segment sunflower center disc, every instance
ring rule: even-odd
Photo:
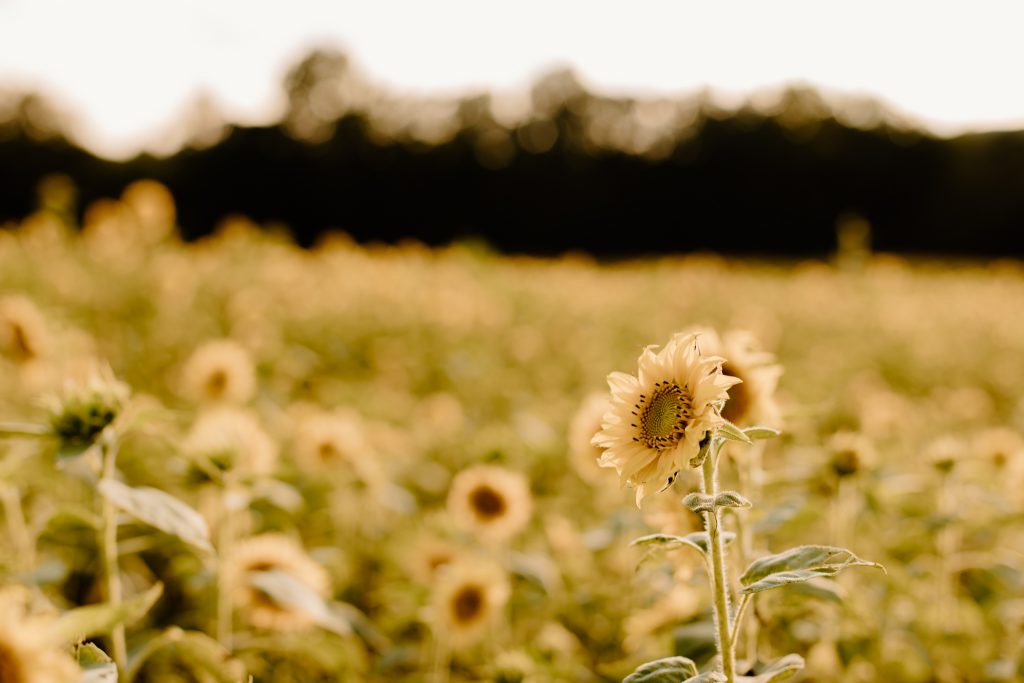
[[[692,415],[692,398],[688,392],[673,382],[658,383],[654,392],[644,402],[640,416],[640,439],[647,447],[660,450],[674,447],[681,439]]]

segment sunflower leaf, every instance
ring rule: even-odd
[[[638,563],[637,567],[643,566],[647,561],[658,553],[671,551],[686,547],[692,548],[706,557],[709,550],[708,534],[704,532],[695,532],[682,536],[677,536],[666,534],[654,534],[638,538],[631,543],[631,547],[644,547],[647,551]],[[727,544],[735,539],[735,533],[726,531],[721,534],[723,542]]]
[[[310,587],[290,574],[282,571],[261,571],[251,573],[249,580],[250,585],[261,592],[280,605],[306,614],[319,626],[336,634],[345,636],[352,633],[352,627],[348,620]]]
[[[699,674],[696,664],[690,659],[680,656],[673,656],[645,663],[641,665],[632,673],[625,678],[622,683],[679,683],[691,680]]]
[[[737,680],[746,683],[770,683],[787,679],[791,677],[804,668],[804,659],[799,655],[795,654],[791,654],[783,657],[769,665],[766,669],[755,675],[751,676],[740,676]]]
[[[82,643],[76,647],[76,658],[82,673],[79,679],[79,683],[115,683],[118,679],[118,673],[116,665],[109,656],[93,643]]]
[[[57,637],[64,642],[73,642],[109,633],[115,626],[135,622],[146,614],[163,592],[163,583],[156,583],[147,591],[115,606],[107,603],[76,608],[64,613],[58,620],[55,627]]]
[[[209,553],[214,551],[209,539],[209,533],[205,520],[198,512],[173,496],[154,488],[146,487],[131,487],[112,479],[104,479],[98,483],[99,492],[118,507],[145,523],[174,536],[199,549]]]
[[[817,545],[807,545],[790,549],[781,553],[760,558],[751,563],[740,579],[743,593],[751,594],[795,583],[805,582],[817,577],[832,577],[849,566],[866,566],[884,569],[880,564],[863,560],[848,550],[836,547]]]
[[[753,426],[742,430],[747,437],[752,440],[760,440],[772,438],[775,438],[781,435],[780,431],[770,427],[764,426]]]
[[[682,504],[691,511],[698,514],[714,512],[716,501],[714,497],[707,494],[697,492],[693,492],[682,498]]]
[[[725,421],[718,429],[718,434],[722,437],[728,440],[736,441],[747,444],[751,444],[752,440],[743,430],[736,425],[728,421]]]
[[[727,679],[722,673],[715,671],[709,671],[684,680],[683,683],[726,683]]]
[[[714,502],[714,508],[726,507],[737,508],[749,508],[753,505],[750,501],[735,491],[724,491],[716,495]]]

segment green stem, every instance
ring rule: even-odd
[[[121,581],[118,566],[117,527],[117,511],[111,499],[103,497],[102,503],[101,545],[103,556],[103,564],[106,582],[106,596],[108,603],[115,608],[121,604],[123,599]],[[113,660],[121,672],[126,671],[127,653],[124,624],[119,624],[113,628],[111,635]],[[101,444],[103,467],[102,476],[103,480],[113,480],[115,475],[116,446],[105,438]]]
[[[760,500],[763,477],[762,463],[765,441],[756,441],[737,463],[740,482],[740,492],[752,500]],[[757,555],[754,539],[754,532],[749,508],[734,510],[738,537],[737,551],[740,567],[748,566]],[[758,661],[757,650],[759,635],[759,625],[757,619],[750,619],[743,629],[745,645],[745,661],[752,663]],[[747,595],[741,605],[741,612],[737,615],[732,634],[734,652],[739,650],[738,643],[742,610],[746,605]]]
[[[712,512],[705,513],[705,519],[708,530],[711,553],[712,569],[711,585],[714,598],[715,619],[717,630],[717,644],[722,660],[723,672],[728,683],[735,683],[735,664],[732,640],[730,634],[729,596],[725,578],[726,574],[724,557],[723,540],[720,531],[720,514],[717,508]],[[703,463],[703,484],[704,492],[713,497],[717,494],[716,468],[719,448],[713,447]]]
[[[234,538],[234,511],[232,507],[232,497],[236,492],[233,473],[225,474],[224,486],[221,491],[220,510],[220,517],[218,521],[217,538],[218,563],[217,570],[216,627],[216,636],[219,643],[231,653],[233,646],[233,628],[232,594],[233,588],[230,584],[228,573],[224,571],[224,561],[231,555]]]
[[[735,643],[737,640],[739,631],[747,608],[753,595],[751,594],[744,594],[742,597],[733,622],[730,637],[731,642]]]
[[[0,423],[0,437],[20,437],[43,438],[53,436],[52,430],[46,426],[32,424],[14,423]]]

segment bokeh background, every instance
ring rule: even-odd
[[[351,4],[302,2],[287,10],[230,3],[139,6],[111,1],[70,8],[66,3],[5,1],[0,8],[0,220],[24,216],[37,204],[36,185],[47,174],[64,173],[78,186],[80,210],[97,198],[115,196],[133,179],[158,179],[175,194],[185,238],[207,234],[230,212],[285,226],[301,244],[310,244],[328,228],[342,229],[361,241],[413,239],[436,245],[474,237],[505,251],[555,255],[574,248],[606,256],[708,250],[727,253],[824,255],[836,246],[837,227],[851,220],[867,222],[875,249],[899,253],[995,256],[1021,253],[1023,103],[1015,83],[1020,48],[1010,27],[1020,24],[1017,10],[1006,4],[982,3],[967,18],[953,5],[867,3],[854,11],[799,2],[711,8],[688,3],[645,2],[630,11],[581,3],[526,3],[504,11],[454,1],[419,9],[400,2],[357,8]]]
[[[144,516],[118,515],[119,571],[128,603],[125,681],[400,681],[526,683],[620,681],[645,661],[676,654],[713,667],[712,607],[702,563],[686,549],[646,560],[629,542],[648,533],[697,533],[701,523],[678,502],[699,484],[691,472],[639,508],[590,443],[607,407],[609,372],[635,373],[639,352],[686,329],[720,341],[728,372],[745,379],[725,406],[740,425],[773,424],[783,435],[748,450],[730,444],[721,464],[723,486],[740,489],[755,508],[727,518],[733,580],[750,559],[806,542],[842,545],[886,567],[762,594],[741,637],[740,670],[754,676],[790,652],[805,658],[805,681],[987,683],[1024,680],[1024,314],[1024,90],[1019,89],[1024,9],[1002,2],[455,2],[292,3],[0,0],[0,642],[0,683],[63,683],[78,679],[65,626],[80,608],[109,602],[104,556],[110,495],[98,493],[98,452],[31,436],[68,412],[139,417],[118,423],[117,481],[159,489],[196,511],[190,533],[170,533]],[[90,630],[88,641],[114,654],[114,626]]]

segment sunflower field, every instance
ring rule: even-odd
[[[56,181],[43,190],[40,209],[0,235],[0,683],[175,681],[680,682],[687,681],[1016,681],[1024,679],[1024,266],[1017,262],[961,263],[905,259],[851,249],[827,261],[741,261],[705,255],[601,263],[578,253],[555,259],[503,256],[471,242],[446,247],[359,245],[338,233],[302,250],[282,230],[230,216],[212,236],[188,244],[179,239],[173,200],[163,187],[144,180],[89,208],[76,226],[71,189]]]

